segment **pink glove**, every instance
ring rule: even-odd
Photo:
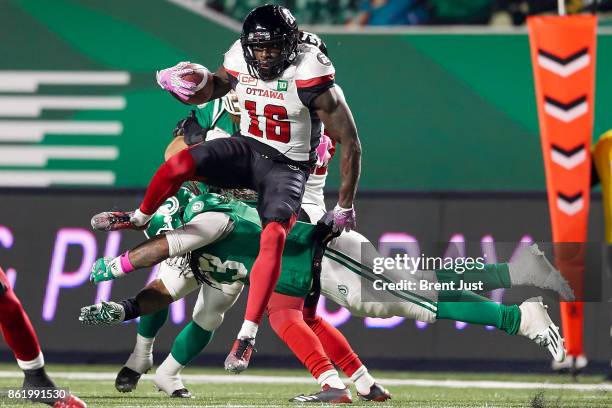
[[[316,167],[319,168],[327,166],[329,161],[331,158],[331,154],[329,153],[329,149],[332,145],[332,141],[326,134],[322,134],[320,138],[320,143],[316,149],[317,159]]]
[[[336,205],[333,211],[333,215],[334,223],[333,230],[334,232],[341,231],[350,231],[356,227],[356,215],[353,207],[346,209]]]
[[[193,69],[187,67],[192,63],[188,62],[181,62],[175,66],[159,71],[157,70],[156,79],[161,88],[174,94],[182,100],[185,101],[197,91],[197,84],[183,80],[182,76],[193,73]]]

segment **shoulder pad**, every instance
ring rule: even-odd
[[[183,213],[190,203],[196,197],[196,193],[201,194],[207,190],[206,185],[198,182],[190,182],[183,184],[175,196],[171,197],[164,202],[156,212],[149,223],[145,233],[148,238],[157,235],[163,232],[175,229],[183,225]]]
[[[236,76],[240,73],[244,73],[248,72],[247,66],[244,57],[242,47],[240,40],[236,40],[230,48],[224,55],[224,59],[223,66],[228,73],[233,76]]]
[[[296,63],[296,70],[295,77],[296,81],[305,81],[323,77],[333,78],[335,74],[335,69],[330,59],[315,46],[308,44],[300,44],[298,47],[299,54]]]

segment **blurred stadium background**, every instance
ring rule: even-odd
[[[146,274],[96,288],[88,282],[89,269],[96,257],[118,254],[142,240],[140,234],[115,232],[105,235],[89,230],[90,215],[109,208],[135,208],[171,137],[172,127],[190,110],[159,90],[154,78],[155,70],[187,59],[216,69],[224,52],[236,38],[242,17],[262,0],[52,0],[2,0],[0,8],[0,98],[0,265],[7,271],[38,332],[48,361],[58,363],[122,363],[134,343],[134,327],[84,328],[77,321],[79,307],[106,298],[123,298],[136,292],[146,282]],[[551,234],[528,38],[524,23],[527,14],[555,12],[557,1],[432,0],[376,1],[348,0],[294,0],[282,2],[293,10],[298,22],[323,37],[356,120],[365,155],[357,205],[359,230],[375,244],[385,240],[496,242],[513,248],[523,240],[551,241]],[[443,322],[429,327],[411,321],[352,318],[329,302],[320,305],[323,314],[341,329],[371,368],[403,370],[549,371],[547,355],[529,343],[481,328]],[[606,11],[612,9],[612,1],[567,1],[568,12],[601,8],[598,36],[594,138],[612,127],[609,115],[612,110],[612,27]],[[605,287],[585,307],[585,350],[590,362],[587,373],[604,373],[610,365],[610,303],[604,303]],[[298,366],[285,347],[266,327],[259,339],[253,367]],[[236,306],[198,363],[219,366],[241,321],[244,302]],[[157,353],[166,353],[176,332],[190,319],[192,299],[173,305],[171,320],[156,342]],[[593,195],[588,241],[603,241],[603,214],[600,193]],[[328,204],[334,203],[339,180],[336,162],[328,178]],[[5,344],[0,342],[0,361],[14,361]],[[549,299],[555,320],[559,319],[558,306]],[[513,301],[511,292],[497,300]]]

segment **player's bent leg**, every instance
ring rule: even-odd
[[[250,156],[250,151],[247,143],[239,138],[215,139],[206,143],[195,145],[179,152],[170,158],[159,167],[148,186],[143,201],[138,209],[132,212],[104,212],[93,217],[91,222],[94,229],[106,231],[124,229],[142,229],[165,200],[175,194],[179,189],[183,182],[198,179],[204,179],[212,184],[222,187],[250,187],[247,182],[249,178],[247,160]]]
[[[440,292],[437,313],[437,319],[448,319],[462,321],[468,323],[493,326],[512,335],[519,335],[527,337],[540,346],[547,348],[555,360],[561,361],[565,354],[564,343],[557,326],[552,322],[540,297],[528,299],[519,306],[515,305],[508,306],[495,303],[489,299],[468,291]]]
[[[0,295],[0,328],[4,337],[6,342],[13,352],[18,363],[22,369],[33,369],[41,367],[44,363],[42,357],[39,342],[33,327],[18,298],[9,286],[6,280],[2,283],[5,289]],[[4,279],[0,275],[0,283]]]
[[[225,361],[225,369],[234,373],[239,373],[245,370],[248,366],[254,347],[258,326],[261,320],[263,312],[270,298],[280,276],[282,254],[288,230],[293,225],[294,219],[289,225],[274,221],[267,224],[262,231],[260,239],[260,250],[251,270],[249,293],[245,315],[245,320],[230,352]]]
[[[271,159],[251,149],[249,161],[249,169],[252,185],[258,193],[258,202],[257,209],[263,228],[260,238],[260,249],[251,270],[250,287],[244,321],[226,361],[225,368],[233,372],[239,372],[248,366],[248,360],[251,356],[258,327],[267,304],[280,276],[282,255],[287,235],[296,220],[308,175],[307,169]]]
[[[135,389],[141,376],[149,371],[153,364],[153,346],[157,332],[165,323],[167,319],[169,310],[167,307],[158,312],[151,314],[142,316],[138,325],[136,343],[133,351],[124,365],[118,373],[115,382],[115,388],[120,392],[130,392]]]
[[[44,365],[44,358],[34,329],[19,300],[11,288],[4,272],[0,267],[0,330],[7,344],[13,352],[19,366],[24,373],[23,389],[56,388],[55,384],[47,374]],[[45,400],[33,399],[33,401],[45,403],[57,407],[86,408],[86,404],[75,396],[69,394],[64,398],[57,400]]]
[[[218,289],[205,284],[201,286],[193,314],[193,321],[182,330],[174,341],[170,355],[166,359],[158,368],[154,377],[154,381],[158,388],[171,396],[184,398],[191,397],[191,394],[183,384],[180,374],[183,368],[205,348],[212,338],[215,330],[222,324],[224,315],[233,305],[242,291],[243,285],[239,282],[230,285],[222,284]]]
[[[194,178],[196,171],[196,164],[192,156],[187,149],[179,152],[161,165],[160,166],[153,177],[148,187],[143,201],[140,208],[132,212],[122,212],[118,211],[110,212],[104,212],[94,215],[91,220],[92,229],[108,231],[126,229],[142,229],[147,223],[155,212],[164,201],[178,191],[182,183]]]

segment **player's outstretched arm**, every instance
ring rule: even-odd
[[[228,215],[224,213],[209,211],[197,215],[180,229],[155,236],[149,239],[132,249],[115,258],[100,258],[94,263],[90,278],[92,282],[97,283],[118,278],[139,269],[150,267],[171,257],[178,257],[196,249],[210,244],[223,238],[225,233],[233,228],[233,223]]]
[[[315,98],[313,102],[313,106],[319,117],[322,121],[331,138],[342,144],[341,165],[341,181],[338,205],[341,209],[353,211],[353,202],[355,197],[361,169],[361,146],[356,127],[351,111],[343,97],[339,94],[334,86]],[[349,223],[349,229],[355,226]]]
[[[149,239],[132,249],[115,258],[106,257],[97,259],[92,268],[90,280],[96,284],[103,281],[113,280],[124,276],[128,273],[155,265],[169,258],[169,245],[165,235],[158,235]]]

